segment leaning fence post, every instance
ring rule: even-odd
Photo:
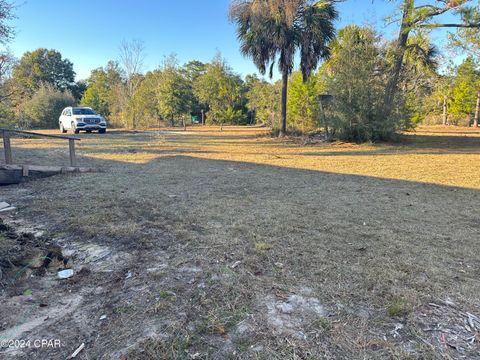
[[[8,165],[13,163],[12,156],[11,146],[10,141],[10,133],[7,131],[3,130],[3,141],[4,147],[5,163]]]
[[[75,140],[73,139],[69,139],[69,145],[70,159],[70,163],[71,167],[76,167],[77,165],[76,161],[75,148]]]

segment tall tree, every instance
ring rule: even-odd
[[[476,28],[457,28],[457,32],[454,34],[450,34],[450,44],[464,52],[466,52],[480,63],[480,31]],[[470,23],[480,22],[480,9],[471,7],[464,12],[464,18]],[[480,119],[480,84],[479,82],[476,92],[477,96],[473,127],[478,127]]]
[[[419,4],[416,4],[415,0],[403,0],[402,2],[400,28],[395,49],[394,58],[391,69],[391,74],[385,90],[383,115],[387,118],[391,114],[396,93],[398,89],[399,81],[403,67],[405,55],[408,48],[408,40],[413,30],[425,28],[429,29],[445,27],[450,28],[480,28],[480,22],[476,19],[472,19],[465,16],[471,9],[468,5],[473,2],[470,0],[433,0],[423,1]],[[441,14],[452,13],[458,15],[459,19],[459,23],[445,23],[434,21],[438,18],[442,19]]]
[[[319,105],[318,96],[321,92],[321,85],[316,76],[311,76],[307,82],[303,82],[302,76],[301,72],[294,72],[290,78],[289,85],[290,91],[290,95],[287,102],[288,108],[288,123],[296,129],[301,131],[304,133],[307,131],[313,130],[319,127]]]
[[[14,61],[14,57],[7,48],[0,50],[0,126],[10,126],[12,121],[15,117],[11,107],[10,101],[14,93],[8,81]],[[0,0],[0,44],[4,45],[12,39],[14,35],[14,31],[8,22],[15,17],[13,12],[14,6],[10,1],[4,0]]]
[[[198,77],[193,86],[194,93],[201,103],[206,104],[209,110],[209,123],[218,123],[222,124],[226,122],[238,123],[241,118],[241,114],[240,109],[242,101],[242,90],[243,82],[241,78],[236,74],[232,70],[222,58],[220,54],[217,54],[211,63],[207,64],[205,73]]]
[[[91,107],[104,116],[108,118],[112,115],[114,105],[116,101],[116,91],[122,84],[123,78],[123,74],[117,62],[110,61],[105,68],[100,68],[92,70],[90,77],[87,80],[87,89],[84,94],[81,101],[81,105]]]
[[[0,53],[0,101],[4,101],[10,99],[14,93],[11,84],[10,78],[13,67],[15,63],[15,59],[11,53],[7,50]]]
[[[137,90],[134,97],[135,109],[138,119],[137,123],[140,127],[145,128],[152,126],[159,125],[159,121],[161,117],[158,107],[157,91],[160,77],[160,70],[156,70],[147,72]]]
[[[194,85],[199,77],[205,73],[206,69],[206,64],[197,60],[192,60],[182,66],[180,70],[188,81],[188,85],[190,88],[190,95],[191,97],[189,101],[191,110],[191,114],[199,118],[204,115],[206,108],[206,104],[202,104],[199,100],[195,95],[193,89]],[[204,119],[202,117],[202,124]]]
[[[11,40],[14,34],[14,30],[8,23],[8,21],[12,20],[14,17],[13,11],[14,7],[10,1],[4,0],[0,0],[0,44],[4,44]]]
[[[275,123],[278,122],[280,110],[279,110],[281,95],[281,88],[276,84],[272,84],[264,80],[260,80],[255,76],[247,75],[246,80],[247,94],[246,94],[248,102],[247,107],[253,115],[256,122],[267,126],[274,127]]]
[[[195,82],[198,77],[204,74],[206,70],[206,64],[197,60],[193,60],[183,65],[183,66],[181,70],[184,74],[187,79],[192,83]]]
[[[56,89],[62,91],[71,90],[76,86],[75,81],[75,73],[73,69],[73,64],[67,59],[63,59],[61,53],[55,50],[49,50],[44,48],[40,48],[31,52],[26,52],[17,64],[13,68],[12,80],[18,90],[23,98],[30,96],[43,84],[50,84]]]
[[[173,127],[176,116],[180,116],[185,117],[190,109],[190,102],[192,98],[191,93],[192,90],[187,79],[178,67],[176,58],[173,56],[166,60],[159,72],[159,80],[156,91],[157,100],[159,112],[164,119],[169,119]]]
[[[419,31],[409,38],[405,55],[403,69],[400,79],[401,88],[400,92],[405,102],[406,117],[411,120],[409,126],[416,124],[424,120],[426,109],[425,99],[433,94],[437,85],[439,85],[437,70],[438,64],[438,52],[436,47],[432,45],[427,34],[421,31]]]
[[[0,0],[0,44],[6,44],[12,38],[13,34],[13,29],[7,22],[13,18],[13,5],[9,2],[5,0]],[[0,52],[0,85],[4,84],[6,78],[10,73],[13,66],[14,60],[13,56],[8,49],[2,49]]]
[[[457,73],[454,81],[454,85],[452,97],[453,99],[450,109],[453,114],[467,116],[470,120],[476,111],[478,98],[477,95],[477,91],[480,86],[480,73],[478,64],[476,64],[473,58],[469,57],[462,64],[458,66]]]
[[[123,69],[126,79],[123,94],[123,105],[124,109],[123,113],[124,117],[124,122],[127,127],[131,127],[135,129],[137,126],[137,120],[134,101],[135,94],[143,79],[142,71],[144,58],[145,57],[143,41],[138,40],[129,41],[123,41],[120,46],[119,51],[119,62]]]
[[[319,71],[320,80],[327,89],[327,93],[334,96],[331,104],[332,112],[328,124],[334,133],[337,128],[341,137],[351,141],[373,141],[387,139],[398,129],[397,117],[385,119],[381,116],[382,98],[386,80],[384,75],[384,71],[386,67],[385,50],[379,45],[379,41],[373,29],[351,25],[340,30],[336,40],[333,44],[331,57]]]
[[[293,71],[295,55],[299,52],[300,56],[300,65],[304,81],[306,81],[321,59],[327,59],[330,53],[329,43],[335,38],[334,21],[338,16],[332,1],[322,0],[318,1],[300,0],[233,0],[230,10],[230,18],[237,26],[237,32],[241,45],[241,50],[244,55],[251,57],[261,73],[265,74],[268,67],[272,77],[273,67],[278,60],[279,71],[282,75],[282,85],[281,116],[280,137],[286,134],[288,77]]]

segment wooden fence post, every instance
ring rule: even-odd
[[[5,163],[8,165],[13,163],[12,156],[11,146],[10,141],[10,133],[7,131],[3,130],[3,141],[4,145]]]
[[[70,159],[70,163],[71,167],[76,167],[77,165],[76,161],[75,148],[75,140],[73,139],[69,139],[69,145]]]

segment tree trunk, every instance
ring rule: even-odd
[[[137,122],[135,114],[133,116],[133,121],[132,119],[133,125],[133,129],[137,129]]]
[[[480,111],[480,90],[478,90],[477,94],[477,98],[475,114],[473,126],[476,127],[478,127],[479,123]]]
[[[443,125],[447,125],[447,97],[445,96],[443,100]]]
[[[393,105],[402,68],[408,40],[411,29],[411,18],[414,8],[414,0],[404,0],[402,21],[395,51],[392,72],[386,87],[384,102],[384,116],[389,117],[391,113]]]
[[[279,136],[282,137],[286,135],[286,131],[287,109],[287,104],[288,82],[288,73],[285,69],[282,75],[282,91],[281,106],[281,110],[280,131]]]

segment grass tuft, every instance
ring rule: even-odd
[[[268,251],[273,249],[273,246],[271,244],[265,243],[255,243],[255,250],[260,251]]]
[[[394,297],[390,305],[387,309],[387,312],[388,316],[393,317],[400,317],[406,314],[407,313],[405,301],[398,297]]]

